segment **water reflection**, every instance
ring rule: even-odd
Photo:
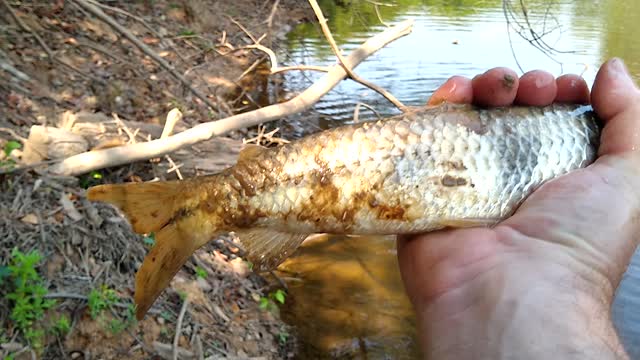
[[[394,239],[382,237],[365,237],[319,236],[306,242],[302,249],[280,266],[279,275],[287,281],[289,288],[289,303],[283,313],[285,321],[297,324],[297,330],[305,345],[300,358],[311,359],[340,357],[349,358],[355,357],[366,359],[392,358],[397,359],[414,359],[419,357],[415,339],[415,321],[411,305],[406,297],[397,267]]]
[[[619,56],[626,61],[633,76],[640,80],[640,38],[633,35],[640,24],[640,1],[636,0],[544,0],[526,1],[529,22],[541,32],[552,29],[544,40],[559,52],[551,57],[531,46],[529,42],[512,33],[510,46],[501,0],[410,0],[384,1],[395,6],[378,6],[378,13],[370,0],[321,0],[320,4],[328,18],[335,39],[346,53],[374,34],[385,29],[380,21],[394,23],[410,18],[415,20],[413,33],[394,42],[368,59],[356,69],[361,76],[387,89],[408,105],[422,105],[437,87],[451,75],[473,76],[495,66],[506,66],[518,70],[518,63],[523,70],[544,69],[558,75],[565,73],[582,74],[591,85],[601,62],[610,57]],[[282,266],[292,292],[285,314],[287,320],[298,326],[308,351],[303,358],[335,357],[372,359],[416,357],[415,331],[411,309],[401,287],[394,250],[394,242],[381,238],[357,238],[325,237],[308,244]],[[293,125],[300,135],[351,121],[354,108],[358,102],[368,103],[383,115],[398,113],[381,96],[351,81],[345,81],[321,100],[303,121]],[[316,24],[303,24],[289,34],[286,64],[334,65],[335,59]],[[321,75],[310,72],[289,72],[283,84],[288,92],[300,92]],[[374,113],[361,109],[360,116],[365,119],[375,118]]]
[[[591,83],[601,62],[609,56],[618,55],[628,61],[634,74],[639,76],[638,56],[640,41],[630,35],[639,17],[640,2],[631,0],[623,1],[547,0],[525,1],[530,23],[540,31],[554,29],[543,37],[549,45],[564,53],[555,53],[551,58],[514,33],[511,37],[517,63],[512,54],[501,1],[461,0],[454,1],[434,0],[399,0],[390,3],[396,6],[378,6],[380,18],[389,24],[410,18],[416,21],[413,33],[394,42],[370,58],[356,69],[359,74],[391,91],[402,101],[411,105],[419,105],[425,102],[434,89],[451,75],[473,76],[495,66],[506,66],[517,69],[519,63],[524,71],[542,68],[555,74],[570,73],[582,74]],[[348,52],[374,33],[384,29],[370,1],[332,1],[320,1],[329,19],[329,24],[340,47]],[[355,104],[364,102],[373,106],[384,116],[398,112],[378,94],[351,81],[345,81],[315,106],[316,115],[339,124],[351,120]],[[303,64],[330,65],[336,62],[316,23],[302,24],[289,34],[288,56],[290,64]],[[284,83],[289,91],[300,91],[321,75],[311,72],[289,72]],[[373,113],[366,111],[362,114],[369,119],[376,117]]]

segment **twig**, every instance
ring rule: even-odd
[[[242,30],[255,44],[259,43],[259,40],[254,37],[241,23],[237,21],[233,18],[229,16],[227,16],[228,19]]]
[[[180,180],[183,180],[183,177],[179,169],[183,166],[183,164],[177,165],[169,155],[165,155],[165,159],[169,162],[170,167],[171,168],[167,169],[167,173],[170,173],[175,171],[177,176]]]
[[[259,58],[248,68],[239,76],[234,80],[237,82],[239,81],[252,71],[255,70],[264,59],[263,58]]]
[[[280,0],[276,0],[273,5],[269,17],[268,15],[267,22],[268,28],[271,29],[273,21],[274,16],[276,13],[278,5]]]
[[[171,65],[140,40],[127,29],[116,22],[113,18],[106,14],[98,7],[84,0],[70,0],[91,13],[110,26],[130,41],[144,53],[147,55],[177,79],[197,97],[213,110],[217,107],[203,94],[192,86],[187,79],[186,79]]]
[[[82,153],[65,159],[48,169],[55,174],[77,175],[104,168],[162,156],[182,148],[226,133],[233,130],[252,126],[262,123],[271,121],[303,111],[309,108],[346,77],[346,71],[339,65],[334,65],[329,72],[304,91],[295,97],[282,103],[268,106],[252,111],[235,115],[219,120],[200,124],[178,134],[162,139],[141,143]],[[393,27],[382,32],[369,39],[346,58],[345,63],[352,68],[358,65],[368,57],[389,43],[412,32],[413,20],[406,20]]]
[[[330,68],[321,66],[305,65],[293,66],[279,67],[276,55],[274,51],[267,47],[263,45],[259,44],[255,44],[236,49],[236,50],[247,49],[254,49],[262,51],[266,53],[269,57],[271,65],[270,72],[271,74],[275,74],[280,72],[296,70],[308,70],[324,72],[328,72]]]
[[[2,127],[1,129],[0,127],[0,132],[4,132],[9,134],[14,138],[18,140],[24,144],[26,144],[27,140],[27,139],[21,136],[11,129]]]
[[[299,65],[297,66],[292,66],[280,67],[276,69],[272,69],[271,72],[273,74],[281,72],[290,71],[310,71],[327,72],[331,69],[328,67],[321,66],[307,65]]]
[[[0,69],[1,69],[7,72],[22,81],[27,82],[31,81],[30,77],[24,73],[17,69],[12,65],[7,62],[1,61],[0,62]]]
[[[265,52],[269,57],[271,65],[271,72],[273,73],[274,69],[278,68],[278,64],[277,59],[275,54],[272,50],[265,46],[260,44],[252,44],[254,45],[249,45],[243,48],[248,49],[256,49]]]
[[[173,342],[172,359],[177,360],[178,358],[178,351],[179,347],[178,347],[182,324],[189,302],[189,298],[186,297],[181,308],[178,319],[177,318],[176,330]]]
[[[355,108],[354,111],[353,119],[354,123],[358,123],[359,119],[360,107],[364,107],[368,109],[374,113],[380,120],[381,116],[374,108],[367,104],[360,102],[358,103],[357,103]]]
[[[389,101],[401,111],[405,113],[409,109],[393,95],[382,88],[362,78],[354,73],[349,66],[346,65],[345,60],[341,53],[341,52],[336,43],[327,24],[327,21],[322,12],[316,0],[309,0],[310,3],[319,21],[322,31],[330,45],[339,62],[351,79],[377,92]]]
[[[165,138],[171,135],[176,124],[181,120],[183,116],[182,112],[176,108],[172,108],[167,115],[164,127],[160,138]]]

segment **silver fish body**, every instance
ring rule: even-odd
[[[590,164],[596,157],[600,131],[597,119],[588,108],[565,105],[553,105],[545,108],[519,107],[480,109],[467,106],[446,105],[435,109],[427,109],[379,121],[341,127],[325,131],[279,148],[265,150],[252,159],[254,171],[266,162],[271,173],[254,181],[256,192],[245,200],[249,215],[261,213],[252,226],[296,233],[400,234],[430,231],[450,225],[479,222],[496,222],[505,218],[533,191],[546,181]],[[251,170],[247,170],[243,182],[250,178]]]

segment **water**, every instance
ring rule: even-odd
[[[524,1],[529,22],[534,30],[545,35],[543,39],[548,51],[542,51],[518,35],[513,28],[508,32],[502,2],[491,0],[390,0],[384,2],[394,6],[379,6],[380,19],[390,24],[413,18],[415,23],[411,34],[392,43],[358,66],[355,70],[360,76],[385,88],[407,105],[423,105],[435,89],[452,75],[474,76],[496,66],[507,66],[521,73],[535,69],[543,69],[557,75],[569,73],[580,74],[591,84],[601,63],[612,56],[623,57],[635,79],[640,80],[640,38],[634,35],[640,27],[640,0]],[[289,302],[284,311],[285,319],[298,327],[304,346],[305,358],[334,358],[391,359],[416,358],[417,352],[413,314],[398,275],[394,241],[384,238],[344,238],[322,236],[308,243],[280,268],[290,288]],[[355,104],[363,103],[373,107],[378,114],[361,107],[360,120],[399,113],[396,109],[376,93],[352,81],[344,81],[313,107],[293,128],[300,135],[353,121]],[[374,34],[384,29],[372,3],[364,0],[319,1],[337,43],[347,53]],[[633,358],[640,358],[640,311],[640,275],[640,257],[635,256],[633,270],[626,277],[614,308],[614,315]],[[317,24],[302,24],[289,33],[284,65],[334,65],[335,59]],[[299,93],[322,74],[312,72],[288,72],[282,85],[287,93]],[[525,24],[519,1],[513,1],[517,24]]]

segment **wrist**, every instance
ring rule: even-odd
[[[542,265],[531,258],[497,261],[486,271],[420,304],[415,302],[422,343],[426,358],[451,359],[509,359],[513,358],[526,359],[560,358],[567,359],[627,359],[613,325],[610,314],[612,297],[607,288],[593,282],[597,280],[553,264]]]

